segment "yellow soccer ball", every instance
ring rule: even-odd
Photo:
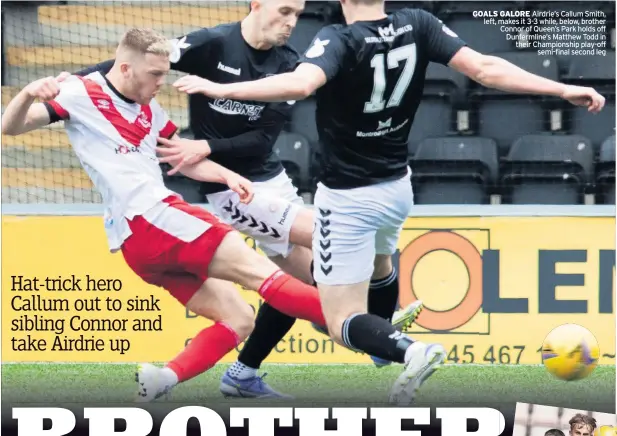
[[[617,436],[617,427],[611,426],[609,426],[605,425],[607,426],[602,426],[597,429],[596,432],[596,436]]]
[[[560,379],[569,381],[582,379],[588,376],[597,366],[600,355],[599,345],[595,337],[588,329],[576,324],[564,324],[552,330],[547,336],[544,341],[542,349],[542,359],[543,363],[549,372]]]

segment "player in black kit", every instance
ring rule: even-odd
[[[402,9],[390,15],[385,14],[383,0],[341,0],[347,25],[335,25],[322,28],[294,72],[245,83],[220,84],[190,77],[181,78],[175,85],[182,91],[209,95],[215,98],[240,98],[261,101],[281,101],[302,99],[317,91],[317,126],[322,148],[321,176],[314,202],[317,212],[313,244],[315,274],[329,331],[337,342],[372,355],[404,364],[405,368],[391,392],[391,401],[401,404],[412,403],[417,389],[444,360],[446,350],[439,344],[423,344],[399,332],[384,319],[367,313],[367,289],[373,270],[391,268],[391,260],[401,228],[413,202],[408,163],[407,139],[415,113],[421,101],[424,78],[429,62],[437,62],[451,67],[485,86],[512,92],[555,95],[595,112],[602,109],[605,99],[591,88],[568,86],[533,75],[497,57],[482,55],[467,47],[463,41],[432,14],[422,10]]]
[[[310,284],[314,283],[310,270],[313,221],[313,211],[303,207],[303,202],[273,150],[273,146],[292,108],[293,101],[271,104],[241,99],[218,98],[213,99],[200,94],[190,95],[190,125],[197,141],[184,139],[173,141],[161,139],[167,154],[162,160],[199,160],[206,157],[231,169],[252,181],[257,195],[249,205],[240,204],[237,195],[220,184],[202,184],[203,191],[216,213],[240,231],[255,238],[261,249],[285,271]],[[263,0],[252,2],[252,11],[243,21],[201,29],[172,40],[174,50],[170,58],[172,69],[223,83],[252,80],[292,70],[299,59],[297,52],[286,43],[304,6],[304,0]],[[258,313],[254,329],[235,362],[222,378],[220,388],[225,395],[258,398],[286,397],[272,389],[257,373],[262,363],[293,325],[296,320],[263,303]],[[398,293],[398,280],[391,274],[371,283],[370,310],[400,326],[410,324],[419,313],[420,305],[415,303],[394,314]],[[93,71],[109,72],[115,60],[110,60],[76,73],[83,76]],[[231,286],[221,281],[209,280],[207,286]],[[376,365],[382,366],[391,362],[373,358]]]

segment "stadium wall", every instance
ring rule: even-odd
[[[599,341],[602,365],[615,365],[615,206],[416,206],[407,221],[399,242],[398,257],[402,306],[419,297],[427,307],[409,333],[428,341],[439,341],[448,348],[448,363],[469,364],[541,364],[540,345],[551,329],[565,323],[577,323],[590,329]],[[2,324],[4,362],[112,362],[167,361],[208,323],[187,312],[162,290],[145,284],[127,268],[121,255],[110,255],[102,226],[101,205],[4,204],[3,209]],[[308,322],[298,321],[267,361],[274,363],[369,363],[368,357],[339,347],[312,329]],[[240,290],[246,301],[256,309],[261,302],[254,292]],[[233,362],[238,350],[226,356],[222,362]],[[50,291],[51,285],[66,285],[63,291]],[[46,327],[49,331],[34,331],[35,324]],[[37,283],[39,291],[28,292]]]

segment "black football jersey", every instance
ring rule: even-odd
[[[283,168],[272,147],[291,112],[293,102],[271,103],[225,99],[213,99],[202,94],[189,95],[190,125],[196,139],[211,140],[213,152],[209,158],[218,163],[254,181],[266,180],[280,173]],[[255,80],[293,70],[300,55],[288,45],[262,50],[253,49],[242,37],[240,22],[198,30],[172,41],[174,49],[171,56],[172,68],[219,83],[229,83]],[[218,184],[204,184],[203,193],[216,192],[226,188]],[[219,151],[216,146],[218,139],[225,142]],[[241,147],[234,147],[234,141],[226,141],[232,137],[236,144],[244,142]],[[249,135],[248,142],[244,139],[238,135]]]
[[[327,76],[327,83],[316,92],[316,121],[321,147],[320,181],[326,186],[335,189],[346,189],[374,184],[403,177],[406,173],[408,164],[408,138],[415,114],[422,99],[426,70],[430,61],[446,65],[465,43],[431,13],[416,9],[402,9],[382,19],[356,22],[350,25],[333,25],[325,27],[318,33],[301,61],[319,66]]]

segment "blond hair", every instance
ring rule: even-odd
[[[151,54],[165,56],[169,56],[171,52],[171,46],[169,42],[165,37],[153,30],[148,28],[132,28],[123,35],[118,48],[123,49],[142,54]]]

